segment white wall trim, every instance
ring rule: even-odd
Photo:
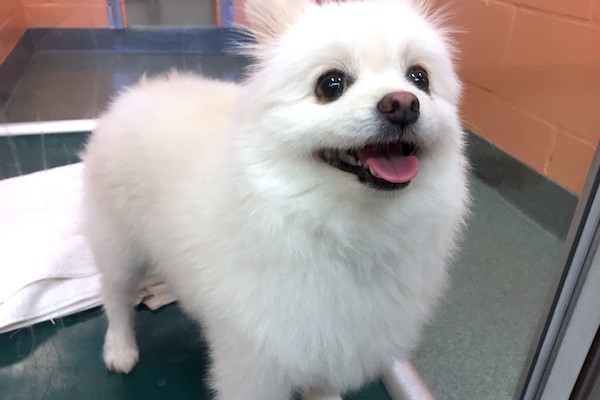
[[[7,136],[22,136],[31,135],[54,134],[70,133],[77,132],[89,132],[93,131],[96,125],[96,119],[82,119],[80,120],[68,120],[52,121],[34,122],[14,123],[0,124],[0,137]]]

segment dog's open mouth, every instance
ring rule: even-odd
[[[405,188],[417,174],[418,170],[417,148],[415,144],[403,142],[398,142],[385,145],[368,145],[362,148],[354,149],[328,149],[322,150],[317,154],[321,159],[337,169],[357,175],[360,181],[376,189],[383,190],[393,190]]]

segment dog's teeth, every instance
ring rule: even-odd
[[[374,176],[378,178],[379,178],[379,176],[375,170],[371,167],[369,167],[369,172]]]
[[[362,167],[362,162],[359,160],[358,159],[357,164],[359,167]]]
[[[355,157],[354,156],[347,153],[339,153],[338,158],[339,156],[340,160],[344,162],[354,166],[358,165],[358,163]]]

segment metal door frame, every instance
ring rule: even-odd
[[[514,396],[514,400],[563,400],[563,397],[558,397],[557,390],[569,394],[564,400],[570,398],[597,332],[600,318],[600,307],[593,306],[600,303],[600,291],[594,286],[594,282],[600,279],[600,254],[597,258],[596,253],[600,240],[600,148],[597,149],[587,180],[568,233],[560,261],[561,268],[551,288],[549,297],[546,303]],[[565,371],[571,371],[570,376],[565,376]],[[582,322],[587,320],[587,326]]]

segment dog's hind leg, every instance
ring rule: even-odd
[[[138,360],[138,350],[135,337],[134,322],[134,309],[137,285],[138,280],[131,276],[127,277],[123,280],[119,280],[113,276],[108,276],[104,275],[102,281],[104,297],[104,306],[108,321],[108,325],[103,350],[103,358],[107,368],[112,371],[127,373],[134,367]]]
[[[138,351],[135,337],[134,324],[134,309],[140,283],[144,276],[144,265],[133,245],[121,235],[118,229],[112,229],[108,220],[98,221],[90,238],[95,260],[102,275],[102,292],[105,312],[108,320],[108,326],[105,338],[103,353],[104,362],[109,370],[126,373],[130,372],[138,360]]]

